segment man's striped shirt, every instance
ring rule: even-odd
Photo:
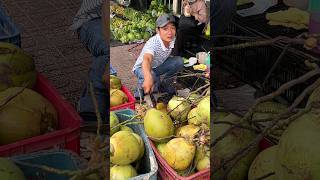
[[[103,2],[106,0],[83,0],[82,3],[82,4],[76,15],[70,28],[70,29],[75,30],[82,26],[82,24],[91,20],[92,19],[97,18],[102,16],[102,8]]]
[[[152,66],[152,68],[155,68],[159,66],[170,56],[171,52],[174,47],[174,44],[175,40],[173,40],[170,44],[169,48],[166,48],[162,40],[161,39],[159,34],[156,34],[156,35],[152,37],[147,41],[142,50],[138,58],[137,59],[135,64],[132,70],[133,71],[136,69],[141,67],[142,65],[144,53],[148,53],[152,55],[153,55]]]

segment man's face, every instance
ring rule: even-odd
[[[159,34],[162,40],[166,42],[171,42],[174,38],[176,34],[176,28],[174,24],[172,23],[168,23],[167,25],[161,28],[159,28]]]

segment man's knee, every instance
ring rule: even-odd
[[[89,21],[83,24],[79,30],[78,30],[80,41],[85,44],[91,53],[95,56],[105,55],[109,55],[109,45],[106,43],[104,35],[103,36],[102,23],[101,18],[97,18]]]
[[[103,76],[105,71],[106,65],[109,60],[109,57],[107,56],[101,56],[97,57],[94,57],[90,69],[89,74],[89,78],[91,82],[92,80],[94,88],[102,89],[106,89],[105,85],[103,81]]]

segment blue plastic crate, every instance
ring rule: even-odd
[[[21,37],[20,32],[16,25],[8,15],[7,15],[5,10],[0,1],[0,42],[6,42],[14,44],[19,47],[21,47]]]
[[[76,170],[85,169],[87,166],[87,161],[83,159],[74,153],[70,151],[64,150],[59,150],[55,151],[49,150],[51,151],[45,151],[22,155],[11,157],[12,160],[18,160],[18,161],[30,163],[34,165],[45,165],[54,168],[64,170]],[[27,166],[17,163],[17,164],[23,172],[27,180],[32,180],[68,180],[70,177],[47,172],[36,168]]]
[[[129,127],[133,129],[133,131],[139,135],[143,139],[145,147],[145,153],[142,159],[142,164],[141,162],[142,167],[138,170],[138,174],[140,174],[141,175],[128,179],[131,180],[142,180],[140,179],[147,180],[157,180],[157,176],[158,166],[155,155],[154,154],[146,134],[144,130],[143,125],[139,124],[130,124]],[[116,114],[120,122],[122,122],[129,119],[135,115],[134,111],[130,109],[126,109],[122,110],[114,111]]]
[[[111,64],[110,65],[110,75],[114,75],[117,76],[117,71],[113,68]]]

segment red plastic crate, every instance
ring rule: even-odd
[[[38,73],[37,77],[37,81],[34,90],[36,91],[51,102],[55,108],[58,114],[58,130],[49,133],[34,137],[26,139],[13,143],[5,145],[0,146],[0,156],[9,156],[22,154],[34,152],[41,150],[56,148],[61,149],[67,149],[76,152],[78,155],[80,152],[80,130],[81,118],[75,110],[58,92],[48,81],[44,76]]]
[[[134,97],[128,89],[123,85],[122,84],[121,90],[126,94],[128,98],[128,102],[124,104],[117,106],[111,107],[110,110],[111,111],[123,109],[127,109],[128,108],[134,110],[135,110],[135,99]]]
[[[158,177],[163,180],[210,180],[210,169],[206,169],[196,173],[190,176],[186,177],[181,176],[176,173],[174,169],[169,166],[165,160],[160,154],[152,141],[149,138],[150,144],[156,156],[158,164]]]

